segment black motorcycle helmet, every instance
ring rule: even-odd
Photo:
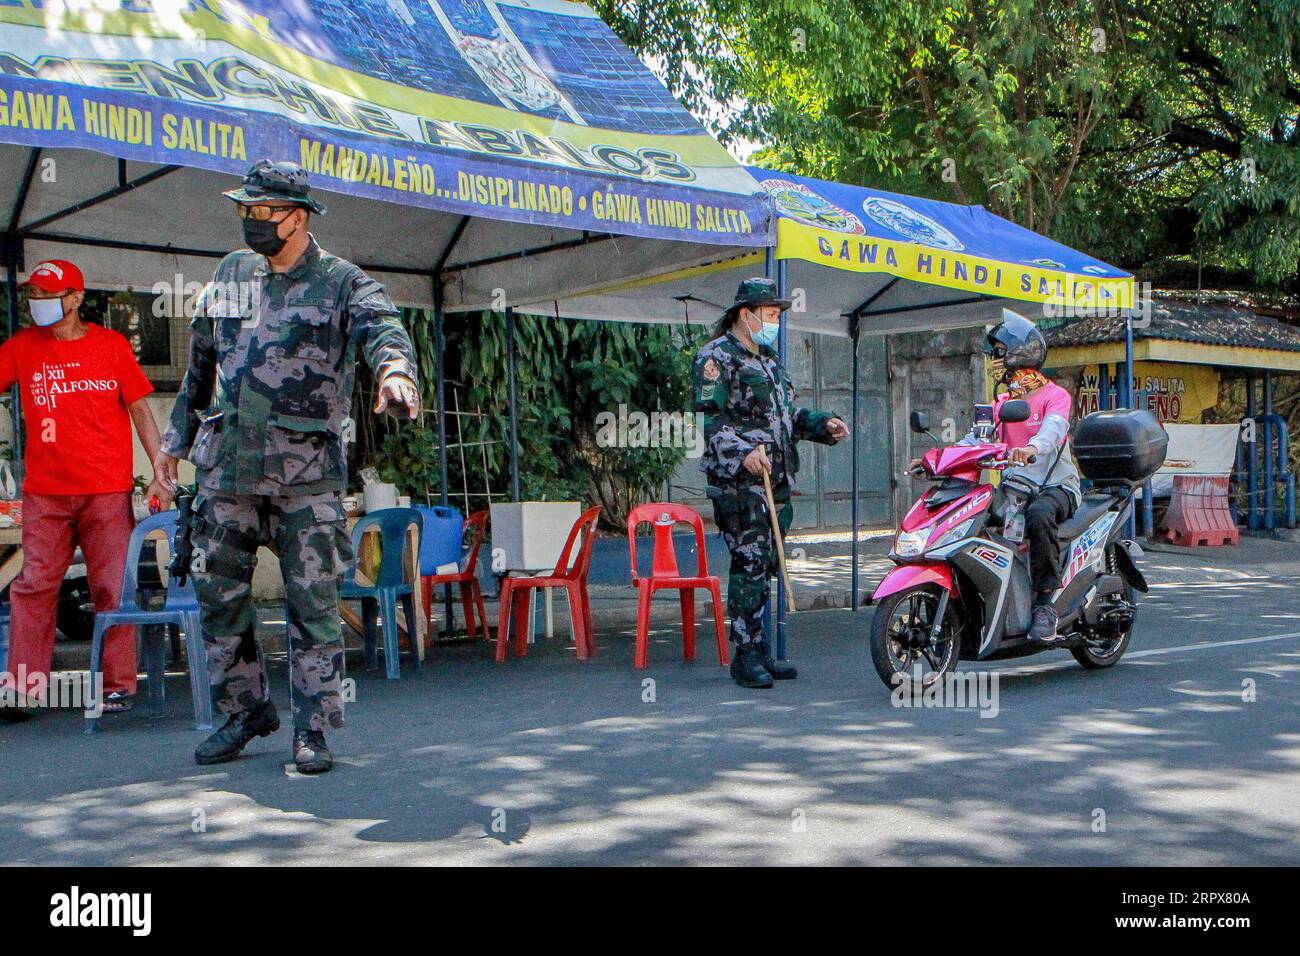
[[[987,333],[985,351],[991,358],[1002,358],[1006,374],[1025,368],[1040,370],[1045,363],[1048,350],[1046,341],[1042,333],[1030,320],[1015,312],[1004,308],[1002,312],[1002,321]]]

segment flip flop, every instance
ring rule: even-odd
[[[134,707],[135,696],[122,691],[115,691],[108,694],[104,701],[103,712],[107,714],[126,713]]]

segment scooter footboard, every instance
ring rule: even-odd
[[[951,568],[946,564],[935,564],[922,564],[900,565],[889,572],[874,591],[868,603],[874,604],[891,595],[923,584],[935,584],[950,592],[956,592]]]

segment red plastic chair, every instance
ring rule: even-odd
[[[480,630],[483,641],[489,639],[485,607],[476,571],[477,560],[489,517],[489,510],[482,510],[469,515],[465,522],[465,531],[471,535],[468,557],[464,571],[434,575],[422,576],[423,599],[427,623],[432,627],[432,594],[435,586],[454,584],[458,585],[466,622],[466,634],[472,636],[476,630]],[[448,631],[452,625],[448,621]]]
[[[721,607],[719,578],[708,574],[703,523],[700,515],[689,507],[668,503],[652,503],[637,507],[630,513],[627,526],[631,561],[632,581],[639,591],[638,617],[635,656],[635,668],[644,670],[648,665],[648,631],[651,599],[654,591],[661,589],[679,589],[680,595],[685,660],[693,661],[695,657],[695,618],[694,589],[708,588],[712,596],[718,652],[721,665],[727,666],[729,661]],[[672,540],[672,529],[679,523],[689,524],[694,529],[697,552],[697,572],[695,576],[684,576],[680,573]],[[650,577],[637,577],[635,532],[641,523],[651,523],[655,534],[653,568]]]
[[[563,587],[567,593],[578,661],[582,661],[595,654],[589,599],[587,591],[587,576],[600,508],[594,507],[585,511],[571,529],[554,571],[550,575],[537,577],[505,577],[501,583],[496,653],[496,662],[504,662],[506,658],[506,644],[512,610],[515,621],[515,655],[521,657],[527,653],[529,619],[530,589]],[[570,556],[581,537],[577,558],[570,565]]]

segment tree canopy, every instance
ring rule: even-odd
[[[756,143],[755,162],[816,176],[988,207],[999,214],[1167,284],[1222,284],[1258,290],[1273,298],[1300,294],[1300,4],[1293,0],[1053,0],[598,0],[593,5],[629,45],[656,67],[672,91],[727,144]]]

